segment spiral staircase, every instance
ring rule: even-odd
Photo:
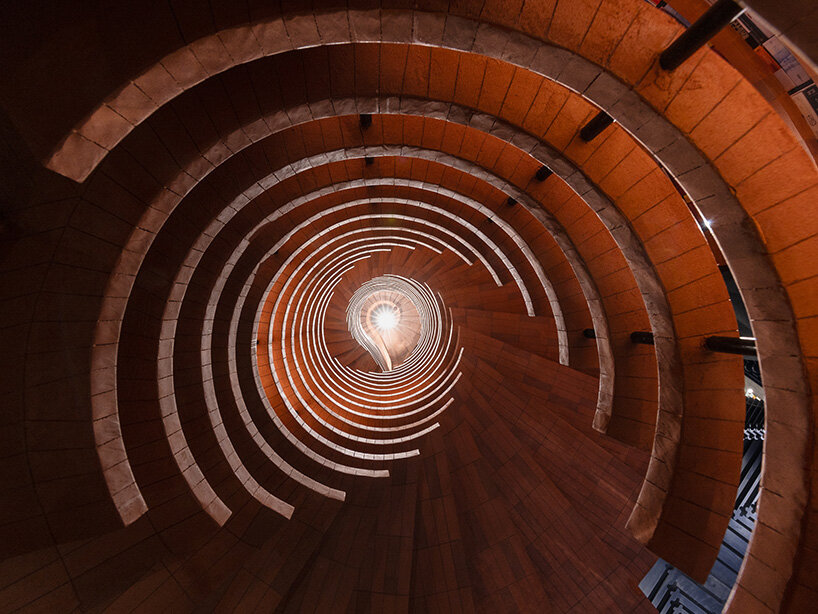
[[[752,78],[706,45],[674,72],[660,68],[658,56],[685,28],[644,0],[481,2],[144,2],[129,0],[104,5],[33,2],[8,7],[0,27],[0,275],[3,418],[0,524],[0,612],[655,612],[639,584],[661,572],[703,583],[718,565],[737,499],[744,501],[745,382],[742,357],[707,349],[709,337],[739,337],[735,307],[746,307],[764,380],[765,406],[757,425],[754,519],[730,581],[718,591],[726,612],[803,612],[817,595],[814,490],[815,333],[818,171],[809,147]],[[729,269],[740,293],[731,299],[719,266]],[[693,0],[678,10],[705,11]]]

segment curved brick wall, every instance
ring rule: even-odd
[[[815,269],[811,256],[817,221],[812,208],[818,177],[813,158],[746,78],[706,47],[672,74],[659,70],[656,56],[682,29],[646,2],[521,1],[352,5],[219,3],[149,7],[130,1],[104,13],[87,6],[10,9],[0,50],[3,216],[0,220],[4,314],[4,469],[0,597],[8,610],[312,610],[652,611],[635,586],[658,554],[700,580],[715,560],[735,499],[742,453],[743,387],[740,358],[705,351],[704,336],[736,334],[736,322],[717,263],[726,261],[739,285],[756,335],[767,400],[767,433],[759,521],[727,611],[802,611],[815,595],[812,494]],[[425,323],[417,356],[392,374],[382,373],[350,330],[346,305],[372,279],[400,279]],[[589,144],[579,139],[579,129],[601,109],[616,121]],[[631,331],[653,331],[656,346],[632,344]],[[701,218],[711,221],[711,243],[698,226]]]

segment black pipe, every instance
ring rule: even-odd
[[[541,182],[546,180],[552,173],[552,172],[547,166],[543,165],[537,171],[535,175],[536,179]]]
[[[613,122],[613,119],[603,111],[600,111],[597,115],[590,120],[580,131],[580,138],[585,142],[589,142],[595,138],[607,127]]]
[[[757,354],[755,339],[717,336],[706,337],[705,343],[705,347],[714,352],[734,354],[749,356],[756,356]]]
[[[637,344],[654,345],[654,336],[652,332],[637,331],[631,333],[630,338],[632,342]]]
[[[732,0],[718,0],[712,6],[668,47],[660,56],[659,65],[665,70],[671,71],[677,68],[723,28],[736,18],[742,12],[743,8]]]
[[[360,124],[363,129],[369,128],[372,124],[372,114],[360,114]]]
[[[595,339],[596,337],[595,330],[592,328],[587,328],[582,331],[583,337],[590,339]]]

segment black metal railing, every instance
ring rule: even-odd
[[[748,546],[756,520],[764,436],[764,403],[759,397],[746,396],[745,435],[740,480],[733,512],[716,560],[705,583],[700,584],[660,558],[640,583],[640,588],[660,613],[715,614],[720,613],[735,582]],[[760,374],[758,380],[760,388]]]

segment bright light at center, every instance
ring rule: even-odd
[[[392,330],[397,326],[398,318],[396,311],[390,308],[380,308],[374,315],[374,325],[380,330]]]

